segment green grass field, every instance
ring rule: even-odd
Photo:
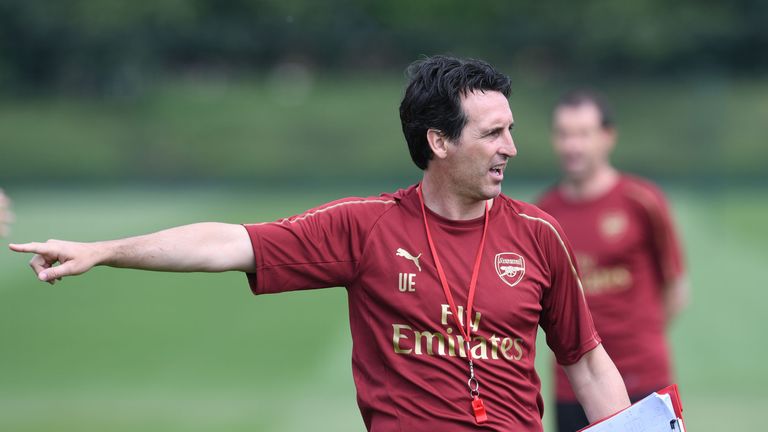
[[[357,410],[350,368],[351,339],[348,330],[345,292],[341,289],[252,297],[242,274],[164,274],[99,268],[86,275],[52,286],[37,282],[26,265],[28,258],[2,250],[0,259],[0,431],[300,431],[313,430],[360,431],[364,429]],[[672,338],[689,431],[762,430],[762,410],[768,403],[764,314],[768,300],[765,284],[768,190],[694,191],[673,187],[674,207],[688,252],[694,296],[692,306],[674,326]],[[18,220],[8,241],[19,242],[52,238],[91,240],[132,235],[180,224],[206,220],[237,222],[272,220],[343,195],[376,193],[379,189],[357,185],[345,190],[310,192],[295,190],[280,192],[219,187],[173,188],[10,188]],[[528,199],[541,189],[510,179],[505,190],[511,195]],[[549,357],[541,346],[539,362],[547,391]]]

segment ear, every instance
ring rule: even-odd
[[[436,129],[428,129],[427,134],[427,140],[431,150],[435,157],[439,159],[446,159],[448,152],[448,141],[445,136],[442,132]]]

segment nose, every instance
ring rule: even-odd
[[[584,142],[576,137],[567,137],[555,141],[554,149],[556,154],[561,158],[577,157],[581,155],[584,155],[587,150],[585,147]]]
[[[508,158],[516,157],[517,153],[517,150],[513,139],[510,131],[506,131],[504,136],[503,143],[499,150],[500,154]]]

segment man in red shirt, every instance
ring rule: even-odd
[[[542,405],[539,379],[534,369],[536,331],[540,324],[546,331],[548,344],[566,370],[591,420],[602,418],[628,406],[627,394],[618,372],[601,345],[586,306],[576,265],[568,243],[555,220],[535,207],[500,195],[504,168],[516,151],[511,134],[513,119],[508,100],[510,81],[485,62],[434,56],[410,66],[411,80],[400,107],[403,131],[414,163],[424,171],[420,184],[379,197],[342,199],[276,222],[240,225],[205,223],[179,227],[144,236],[98,243],[46,242],[10,246],[15,251],[36,253],[30,264],[41,280],[53,282],[64,276],[80,274],[97,265],[171,271],[244,271],[254,294],[339,286],[348,290],[353,351],[353,372],[360,410],[368,431],[541,430]]]
[[[665,198],[661,191],[649,181],[617,172],[610,164],[609,157],[616,141],[616,132],[611,114],[603,100],[594,93],[579,91],[564,96],[554,109],[553,134],[554,149],[560,159],[564,179],[540,198],[539,206],[558,220],[571,240],[582,271],[586,297],[604,346],[622,375],[631,399],[635,400],[672,383],[669,351],[665,336],[667,324],[684,306],[687,296],[687,288],[679,244]],[[587,420],[563,369],[556,366],[556,414],[559,431],[574,431],[587,425]]]

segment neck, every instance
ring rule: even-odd
[[[618,172],[611,165],[604,165],[589,175],[582,178],[565,178],[561,184],[561,190],[568,199],[576,201],[581,201],[594,199],[603,195],[612,189],[614,185],[618,182],[619,176]]]
[[[421,185],[422,193],[425,206],[435,213],[449,220],[468,220],[478,218],[484,215],[486,203],[490,202],[492,205],[492,200],[479,199],[463,196],[453,188],[449,182],[441,181],[425,170]]]

